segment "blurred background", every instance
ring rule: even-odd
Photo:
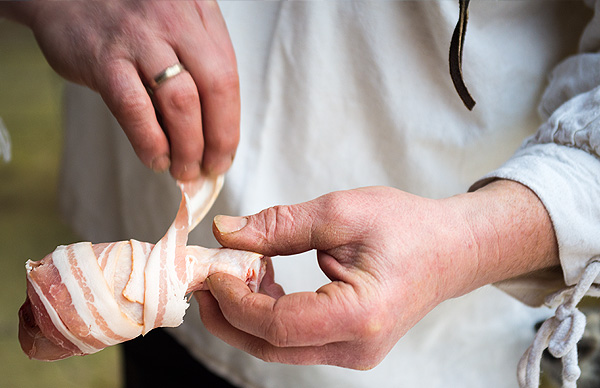
[[[31,360],[22,352],[18,342],[18,310],[25,298],[25,273],[24,264],[27,259],[38,260],[54,250],[56,246],[79,241],[77,237],[62,221],[58,212],[57,197],[61,142],[61,105],[62,81],[47,64],[36,44],[32,33],[24,27],[6,20],[0,20],[0,117],[4,122],[12,141],[12,160],[5,164],[0,157],[0,387],[118,387],[120,381],[119,356],[117,347],[106,349],[96,354],[49,363]]]

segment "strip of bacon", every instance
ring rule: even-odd
[[[264,257],[257,253],[227,249],[212,249],[186,245],[188,233],[199,223],[213,203],[223,183],[223,177],[213,179],[202,178],[195,182],[178,183],[183,195],[174,221],[164,236],[155,244],[133,240],[110,243],[95,244],[84,242],[61,246],[38,262],[27,261],[27,298],[19,312],[19,340],[24,351],[30,358],[49,361],[94,353],[106,347],[132,339],[157,327],[175,327],[181,324],[188,305],[186,295],[203,288],[205,279],[215,272],[225,272],[244,280],[253,291],[257,291],[265,271]]]

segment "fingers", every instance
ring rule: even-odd
[[[210,291],[195,292],[202,320],[209,331],[229,344],[266,361],[303,365],[326,364],[364,370],[369,369],[377,365],[389,350],[391,346],[368,342],[378,335],[374,325],[366,326],[367,330],[350,335],[341,333],[353,332],[355,325],[340,319],[340,313],[333,310],[324,312],[327,307],[322,305],[316,309],[312,309],[309,301],[304,299],[308,293],[294,294],[280,298],[276,304],[264,300],[268,296],[250,293],[243,283],[237,279],[225,274],[214,274],[209,282]],[[303,304],[294,308],[292,313],[284,315],[278,313],[280,301],[299,297]],[[285,341],[279,340],[272,335],[285,335]],[[246,312],[238,312],[239,308]],[[244,318],[238,319],[238,314]],[[235,301],[240,303],[237,307]]]
[[[228,322],[220,311],[218,303],[209,291],[197,291],[194,295],[199,305],[200,316],[206,328],[214,335],[220,338],[229,344],[265,361],[272,362],[278,362],[301,365],[326,364],[325,359],[322,353],[322,348],[312,347],[297,347],[279,348],[269,343],[263,339],[253,336],[234,327]]]
[[[229,275],[218,273],[208,278],[209,289],[217,300],[224,317],[235,328],[256,337],[260,338],[277,347],[311,346],[320,346],[332,342],[347,341],[357,337],[353,312],[349,313],[349,304],[344,291],[351,293],[351,286],[343,284],[330,284],[322,288],[317,292],[307,292],[285,295],[277,299],[258,293],[252,293],[244,283]]]
[[[36,37],[49,63],[65,78],[86,85],[100,93],[128,137],[137,155],[145,165],[158,171],[170,170],[174,177],[181,180],[193,179],[199,175],[201,170],[211,175],[220,175],[230,167],[239,139],[240,109],[239,82],[233,49],[224,21],[216,1],[175,1],[171,2],[149,1],[132,4],[128,2],[65,2],[35,10],[44,17],[32,21]],[[177,63],[182,63],[188,71],[167,80],[149,97],[144,86],[165,69]],[[160,113],[160,122],[154,109]]]
[[[238,249],[255,251],[270,256],[295,254],[313,249],[312,234],[313,216],[301,205],[293,206],[277,206],[264,210],[257,214],[246,217],[233,217],[218,215],[213,219],[213,231],[217,239],[223,246]]]
[[[311,201],[295,205],[285,206],[277,206],[266,209],[255,215],[243,217],[216,216],[213,223],[213,231],[217,239],[223,246],[239,249],[249,250],[262,253],[268,256],[285,255],[300,253],[313,249],[324,250],[329,250],[348,243],[361,230],[354,227],[356,220],[347,209],[352,209],[347,202],[353,198],[353,192],[343,192],[331,193]]]
[[[153,90],[152,99],[161,117],[163,129],[167,135],[170,147],[170,173],[178,179],[189,180],[198,177],[200,173],[204,146],[204,141],[200,100],[195,83],[189,72],[184,71],[158,84]],[[141,75],[145,80],[151,80],[168,67],[181,61],[170,46],[165,43],[152,43],[149,47],[141,51],[140,56],[137,60]]]
[[[205,144],[202,165],[206,172],[212,175],[222,174],[230,167],[239,141],[240,113],[240,100],[239,79],[234,51],[227,29],[217,4],[213,2],[198,2],[197,5],[204,29],[195,34],[185,34],[179,37],[176,49],[178,55],[189,71],[196,85],[202,104],[202,122]]]
[[[214,335],[220,338],[229,344],[267,362],[278,362],[290,364],[303,365],[328,364],[327,359],[336,359],[336,357],[328,357],[324,351],[326,347],[331,347],[331,344],[320,347],[292,347],[280,348],[273,345],[265,340],[251,335],[233,327],[225,318],[219,309],[219,305],[209,291],[199,291],[194,294],[200,306],[200,314],[206,328]]]
[[[231,165],[239,140],[240,108],[239,81],[234,53],[226,27],[216,4],[211,2],[203,2],[197,6],[205,9],[198,16],[203,20],[190,23],[190,29],[174,36],[169,43],[154,43],[146,49],[141,50],[142,55],[138,60],[144,77],[150,80],[167,67],[180,62],[186,67],[186,71],[165,81],[154,90],[153,98],[161,115],[171,145],[171,174],[180,179],[192,179],[198,176],[201,170],[210,175],[218,175],[224,173]]]
[[[97,84],[97,88],[103,99],[123,129],[140,160],[147,166],[157,171],[165,171],[169,166],[169,158],[170,150],[167,138],[157,121],[153,104],[146,91],[145,87],[139,77],[137,70],[130,61],[124,59],[110,62],[103,70],[105,74]]]
[[[174,177],[181,180],[195,179],[203,171],[210,175],[222,175],[231,165],[239,140],[240,110],[239,80],[233,48],[218,6],[215,2],[146,3],[155,8],[154,28],[136,28],[137,34],[127,34],[125,49],[112,51],[114,57],[100,66],[94,77],[102,84],[97,87],[130,140],[134,149],[144,164],[158,171],[169,169]],[[147,97],[144,84],[149,85],[153,79],[167,68],[179,62],[187,70],[165,80],[153,89],[152,98]],[[124,63],[130,62],[124,72]],[[105,82],[107,76],[113,80]]]

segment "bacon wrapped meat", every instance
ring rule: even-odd
[[[27,299],[19,311],[19,340],[24,351],[30,358],[49,361],[62,359],[75,355],[82,355],[94,353],[106,347],[132,339],[157,327],[175,327],[181,324],[188,305],[186,296],[194,291],[203,289],[204,280],[212,273],[225,272],[244,280],[253,291],[257,291],[265,271],[264,257],[257,253],[227,249],[213,249],[186,245],[188,233],[199,223],[214,201],[222,184],[222,177],[214,180],[204,179],[194,182],[179,183],[182,193],[182,199],[176,218],[163,238],[155,244],[133,240],[110,243],[95,244],[84,242],[59,247],[40,261],[26,263],[27,277]]]

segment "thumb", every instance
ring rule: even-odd
[[[325,236],[331,233],[323,233],[322,225],[326,222],[327,214],[318,200],[295,205],[283,206],[277,206],[266,209],[254,215],[243,217],[232,217],[221,215],[215,216],[213,224],[213,232],[218,241],[225,247],[253,251],[269,256],[296,254],[313,249],[328,249],[332,247],[333,241]],[[334,226],[329,225],[328,229],[333,233]]]

